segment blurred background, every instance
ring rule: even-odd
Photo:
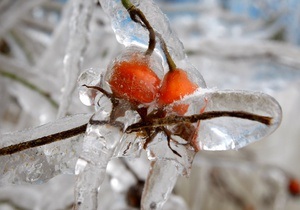
[[[299,162],[300,136],[299,110],[300,98],[300,1],[296,0],[156,0],[158,5],[168,17],[172,28],[183,43],[190,60],[200,71],[209,87],[223,89],[241,89],[266,92],[281,103],[283,114],[282,125],[271,136],[238,151],[212,152],[201,151],[195,158],[190,178],[180,178],[173,192],[171,201],[167,203],[165,209],[217,210],[298,210],[300,206],[299,187],[292,180],[300,180],[300,166]],[[88,26],[72,19],[72,3],[80,1],[38,0],[0,0],[0,133],[21,130],[54,121],[58,113],[63,89],[71,101],[68,110],[68,114],[93,112],[93,108],[84,106],[79,99],[76,84],[78,74],[87,69],[105,69],[110,60],[123,48],[116,40],[108,18],[101,8],[101,4],[96,5],[90,14]],[[70,175],[59,175],[47,182],[34,185],[14,182],[6,183],[7,175],[3,170],[0,176],[0,210],[41,209],[72,209],[74,177]],[[102,209],[131,209],[125,205],[112,205],[126,190],[117,191],[111,184],[112,177],[108,177],[103,187],[108,190],[102,195]],[[65,67],[69,60],[67,56],[78,59],[72,67]],[[74,46],[68,44],[74,34],[80,34]],[[82,30],[73,32],[71,24],[78,24]],[[77,69],[76,78],[72,78],[70,69]],[[71,84],[65,86],[67,80]],[[147,169],[147,163],[143,167]]]

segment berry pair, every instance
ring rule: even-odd
[[[159,107],[163,107],[179,100],[186,95],[193,93],[197,89],[197,85],[192,82],[188,77],[187,72],[178,68],[168,71],[161,80],[153,70],[153,66],[151,66],[151,57],[139,52],[134,52],[126,60],[118,60],[113,63],[108,80],[110,86],[112,91],[116,97],[122,98],[136,104],[148,104],[156,101]],[[180,115],[185,115],[189,105],[181,104],[173,106],[173,111]]]

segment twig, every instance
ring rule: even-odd
[[[193,123],[197,122],[201,120],[207,120],[215,118],[224,117],[233,117],[242,119],[246,119],[259,122],[263,124],[270,125],[271,125],[272,121],[272,118],[267,116],[256,115],[251,113],[240,111],[213,111],[209,112],[205,112],[201,114],[197,114],[188,116],[184,116],[172,115],[167,117],[161,118],[156,118],[141,122],[130,125],[126,130],[127,134],[128,133],[136,132],[149,127],[155,128],[156,127],[160,127],[166,125],[172,125],[180,123]]]
[[[49,135],[43,137],[13,145],[8,146],[0,149],[0,156],[9,155],[28,149],[36,147],[41,146],[55,142],[68,139],[69,138],[82,134],[86,131],[87,125],[88,124],[83,124],[83,125],[67,130]]]

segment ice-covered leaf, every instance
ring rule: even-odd
[[[217,90],[203,90],[199,89],[196,93],[183,99],[180,103],[189,104],[189,108],[188,113],[195,113],[195,110],[199,110],[204,108],[204,112],[215,111],[236,111],[252,113],[252,114],[264,116],[272,118],[270,126],[256,121],[246,119],[242,119],[234,117],[220,117],[201,121],[198,129],[198,133],[196,139],[201,150],[219,150],[238,149],[245,146],[250,143],[260,140],[273,132],[279,125],[281,121],[281,108],[277,101],[269,95],[259,92],[228,90],[221,91]]]

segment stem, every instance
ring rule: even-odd
[[[122,3],[124,7],[128,10],[132,7],[135,6],[129,1],[131,0],[122,0]]]
[[[153,52],[155,48],[156,43],[155,36],[155,32],[151,25],[147,19],[142,11],[133,5],[130,1],[131,0],[122,0],[122,5],[123,3],[124,8],[126,8],[130,16],[133,21],[139,23],[144,27],[146,27],[149,33],[149,42],[147,51],[144,53],[147,55],[151,55]],[[139,20],[135,17],[139,17],[140,20]]]
[[[167,48],[167,46],[162,36],[160,35],[162,34],[157,33],[155,34],[159,37],[162,49],[166,57],[167,62],[169,67],[169,71],[172,71],[176,69],[177,67],[169,52]]]
[[[201,120],[207,120],[220,117],[234,117],[242,119],[246,119],[259,122],[266,125],[271,125],[272,121],[272,118],[267,116],[256,115],[251,113],[240,111],[212,111],[210,112],[205,112],[205,113],[188,116],[183,116],[173,115],[163,118],[156,118],[145,122],[141,122],[133,124],[127,127],[126,132],[128,133],[140,131],[143,129],[151,127],[152,128],[159,127],[167,125],[172,125],[180,123],[193,123],[197,122]]]
[[[147,55],[151,55],[152,54],[156,44],[155,37],[156,36],[158,36],[159,37],[162,49],[166,57],[167,62],[169,67],[169,70],[172,71],[176,69],[177,68],[175,63],[172,58],[167,48],[167,46],[164,40],[160,34],[159,33],[155,33],[154,29],[152,27],[145,16],[142,11],[135,7],[130,1],[131,0],[122,0],[122,3],[129,13],[132,20],[139,23],[144,27],[146,27],[149,32],[149,43],[148,48],[145,54]],[[136,19],[136,14],[140,19],[140,21]]]
[[[67,130],[57,133],[42,137],[32,140],[13,145],[8,146],[0,149],[0,156],[9,155],[28,149],[36,147],[41,146],[55,142],[68,139],[69,138],[82,134],[86,131],[87,124],[82,124],[84,125]]]
[[[1,76],[9,78],[20,83],[30,89],[37,92],[38,93],[44,97],[50,102],[53,107],[57,109],[58,107],[58,103],[54,100],[51,97],[48,92],[46,92],[40,89],[40,88],[26,80],[12,73],[1,70],[0,69],[0,74]]]

